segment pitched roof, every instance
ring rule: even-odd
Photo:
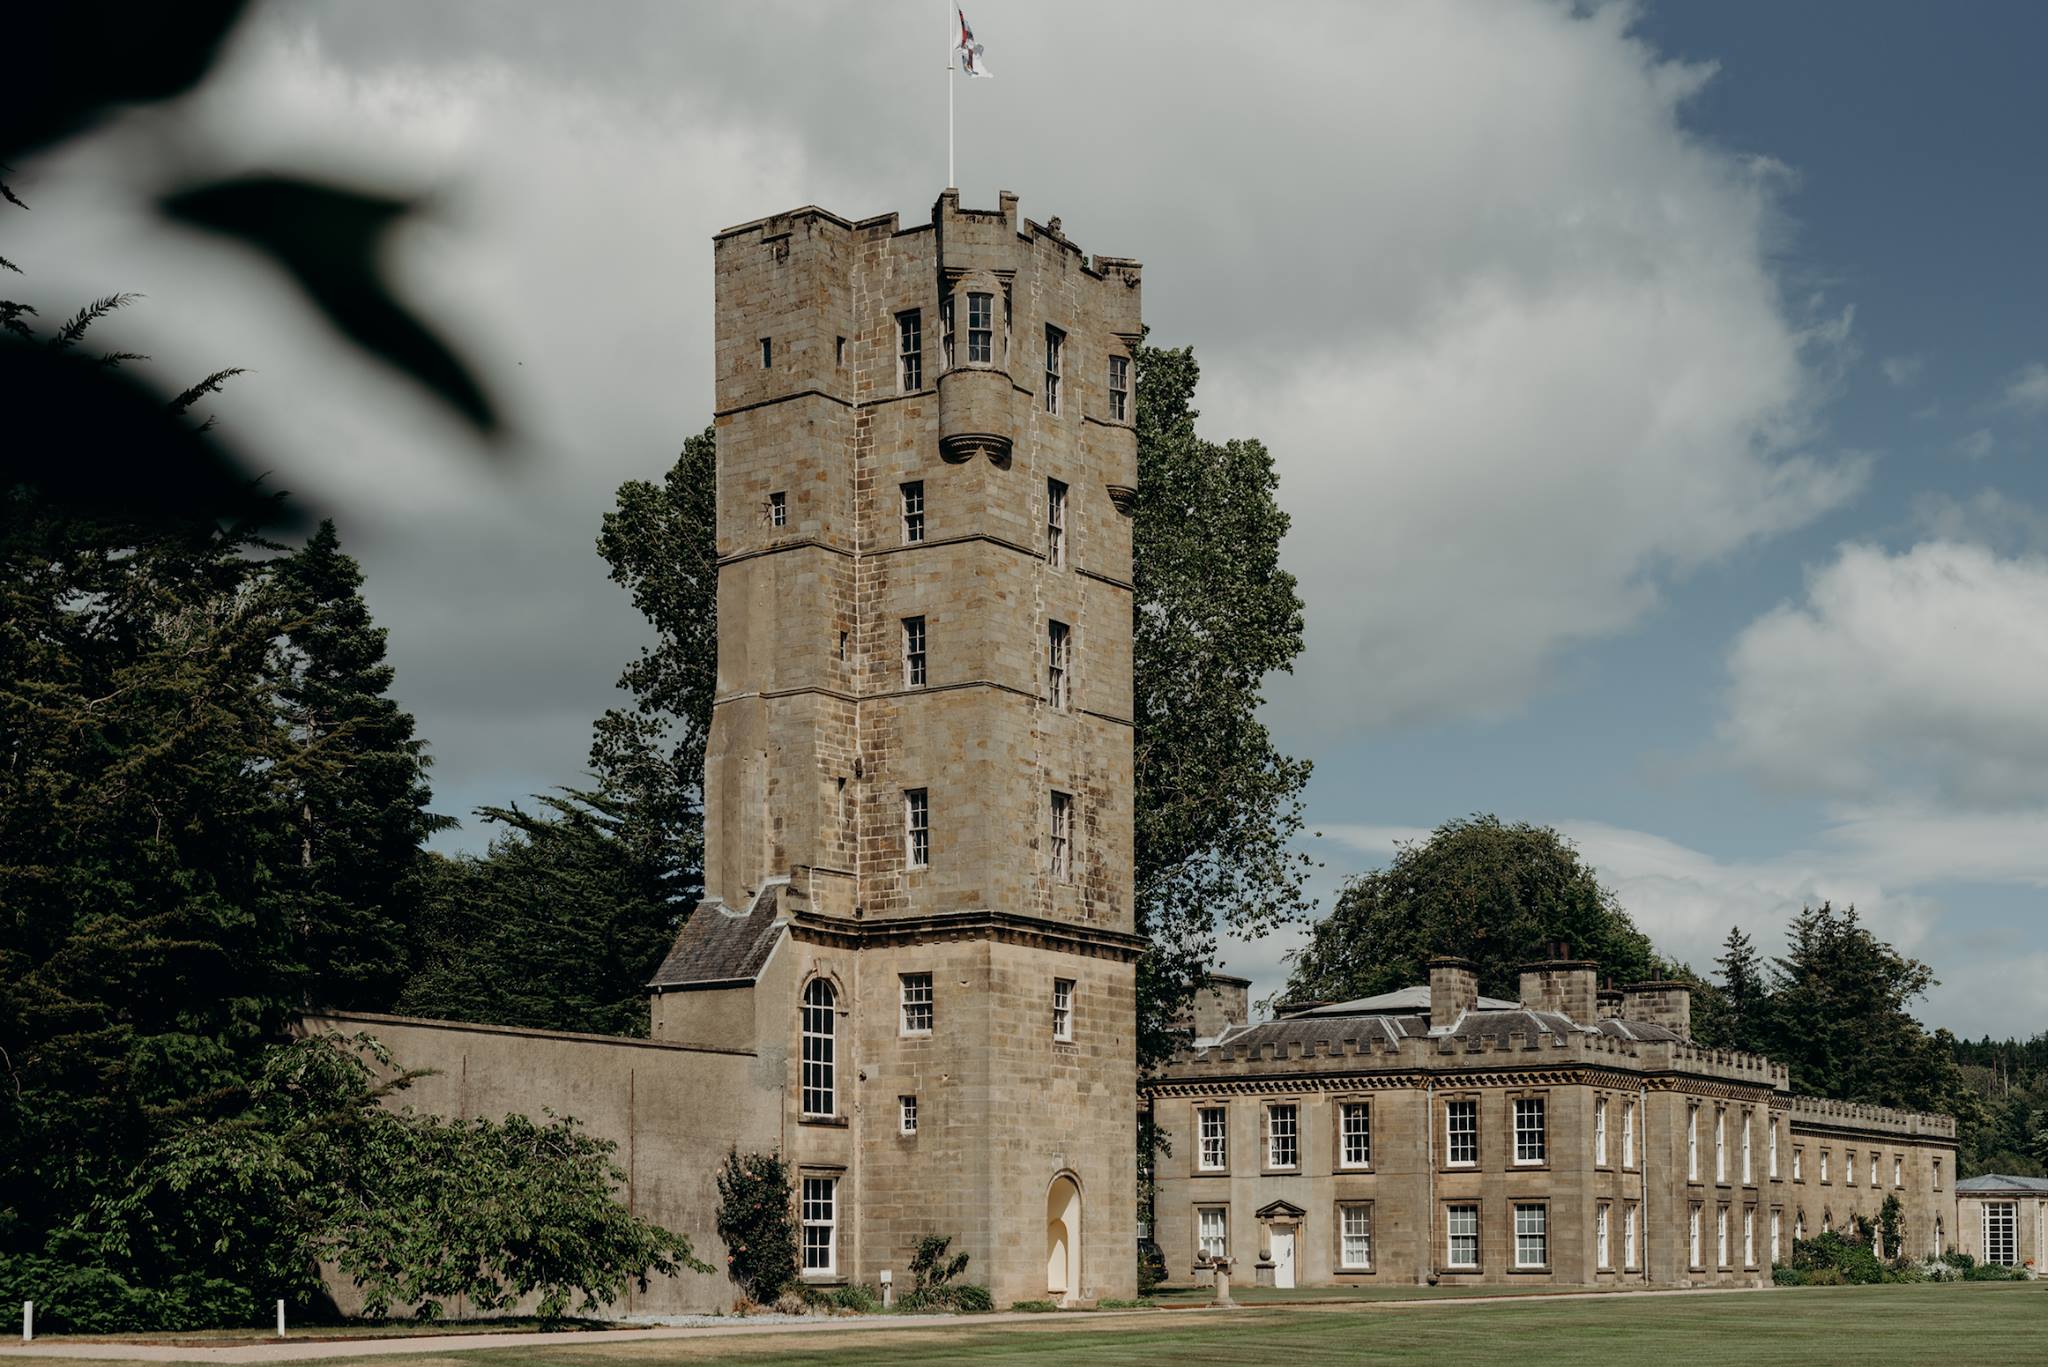
[[[670,951],[647,985],[653,988],[687,988],[753,982],[765,966],[781,936],[787,919],[779,915],[778,885],[788,882],[787,878],[768,880],[745,911],[736,911],[719,902],[704,902],[686,921]]]
[[[1956,1191],[1960,1194],[2000,1194],[2021,1193],[2048,1194],[2048,1179],[2000,1174],[1986,1174],[1962,1180],[1956,1183]]]

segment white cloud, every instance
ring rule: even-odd
[[[960,182],[969,204],[1011,187],[1090,250],[1143,257],[1155,339],[1199,348],[1207,430],[1266,437],[1278,453],[1312,643],[1290,699],[1322,729],[1505,712],[1539,689],[1559,652],[1639,623],[1668,581],[1838,508],[1864,484],[1866,461],[1810,454],[1814,408],[1850,351],[1848,309],[1785,304],[1769,267],[1793,173],[1771,159],[1710,146],[1684,128],[1684,107],[1713,69],[1663,60],[1630,32],[1631,6],[1395,4],[1319,9],[1316,43],[1252,7],[1191,8],[1182,22],[1076,0],[985,20],[999,79],[959,91]],[[24,168],[40,196],[12,239],[49,297],[126,287],[149,291],[147,346],[186,373],[237,362],[257,369],[217,405],[226,430],[276,458],[281,483],[338,505],[391,631],[400,687],[441,755],[436,782],[455,792],[522,768],[531,786],[574,780],[588,737],[562,718],[599,712],[639,627],[588,546],[615,483],[660,472],[710,409],[710,235],[720,227],[801,203],[922,218],[943,167],[938,79],[920,20],[869,5],[605,6],[601,23],[511,3],[484,9],[341,4],[260,10],[185,125],[133,119],[91,149]],[[485,368],[521,425],[528,459],[502,490],[483,489],[458,428],[345,352],[246,260],[103,201],[123,165],[159,177],[168,156],[200,151],[216,170],[320,162],[439,188],[442,218],[396,243],[396,268]],[[483,623],[522,621],[514,643],[441,632],[441,619]],[[1205,83],[1227,52],[1230,99]]]
[[[2048,510],[1993,488],[1986,488],[1964,498],[1931,490],[1915,496],[1911,505],[1912,523],[1926,540],[1972,542],[2002,553],[2048,550]]]
[[[1978,428],[1952,442],[1950,448],[1951,453],[1966,460],[1978,461],[1989,455],[1997,447],[1996,439],[1988,429]]]
[[[1730,680],[1719,737],[1731,761],[1778,789],[1870,802],[1882,795],[1917,792],[1977,806],[2023,806],[2048,798],[2048,574],[2048,557],[2001,557],[1981,546],[1934,540],[1895,555],[1871,546],[1844,545],[1832,563],[1809,575],[1804,602],[1783,604],[1741,631],[1729,653]]]
[[[2027,365],[2008,383],[2002,398],[2003,405],[2029,414],[2048,412],[2048,363],[2036,361]]]
[[[1896,356],[1883,359],[1880,364],[1881,371],[1890,384],[1899,388],[1909,387],[1918,381],[1924,367],[1923,358],[1916,356]]]

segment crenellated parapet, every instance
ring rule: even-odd
[[[1951,1141],[1956,1138],[1956,1123],[1953,1117],[1941,1114],[1910,1111],[1869,1104],[1803,1096],[1790,1096],[1782,1102],[1795,1131],[1851,1131]]]

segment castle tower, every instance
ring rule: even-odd
[[[1131,1295],[1134,1278],[1135,1082],[1132,873],[1131,505],[1136,482],[1133,351],[1140,337],[1139,266],[1081,253],[1058,229],[1018,219],[1012,194],[993,211],[962,210],[949,189],[925,225],[901,229],[894,215],[852,223],[812,206],[725,231],[716,238],[719,623],[718,689],[705,776],[707,896],[654,981],[657,1036],[754,1052],[758,1080],[786,1095],[778,1146],[797,1169],[811,1281],[901,1279],[920,1235],[947,1234],[998,1300]]]

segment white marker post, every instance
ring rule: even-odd
[[[33,1301],[27,1300],[23,1301],[22,1323],[22,1340],[25,1344],[33,1341]]]
[[[277,1336],[283,1339],[286,1335],[285,1300],[281,1298],[277,1302]]]

